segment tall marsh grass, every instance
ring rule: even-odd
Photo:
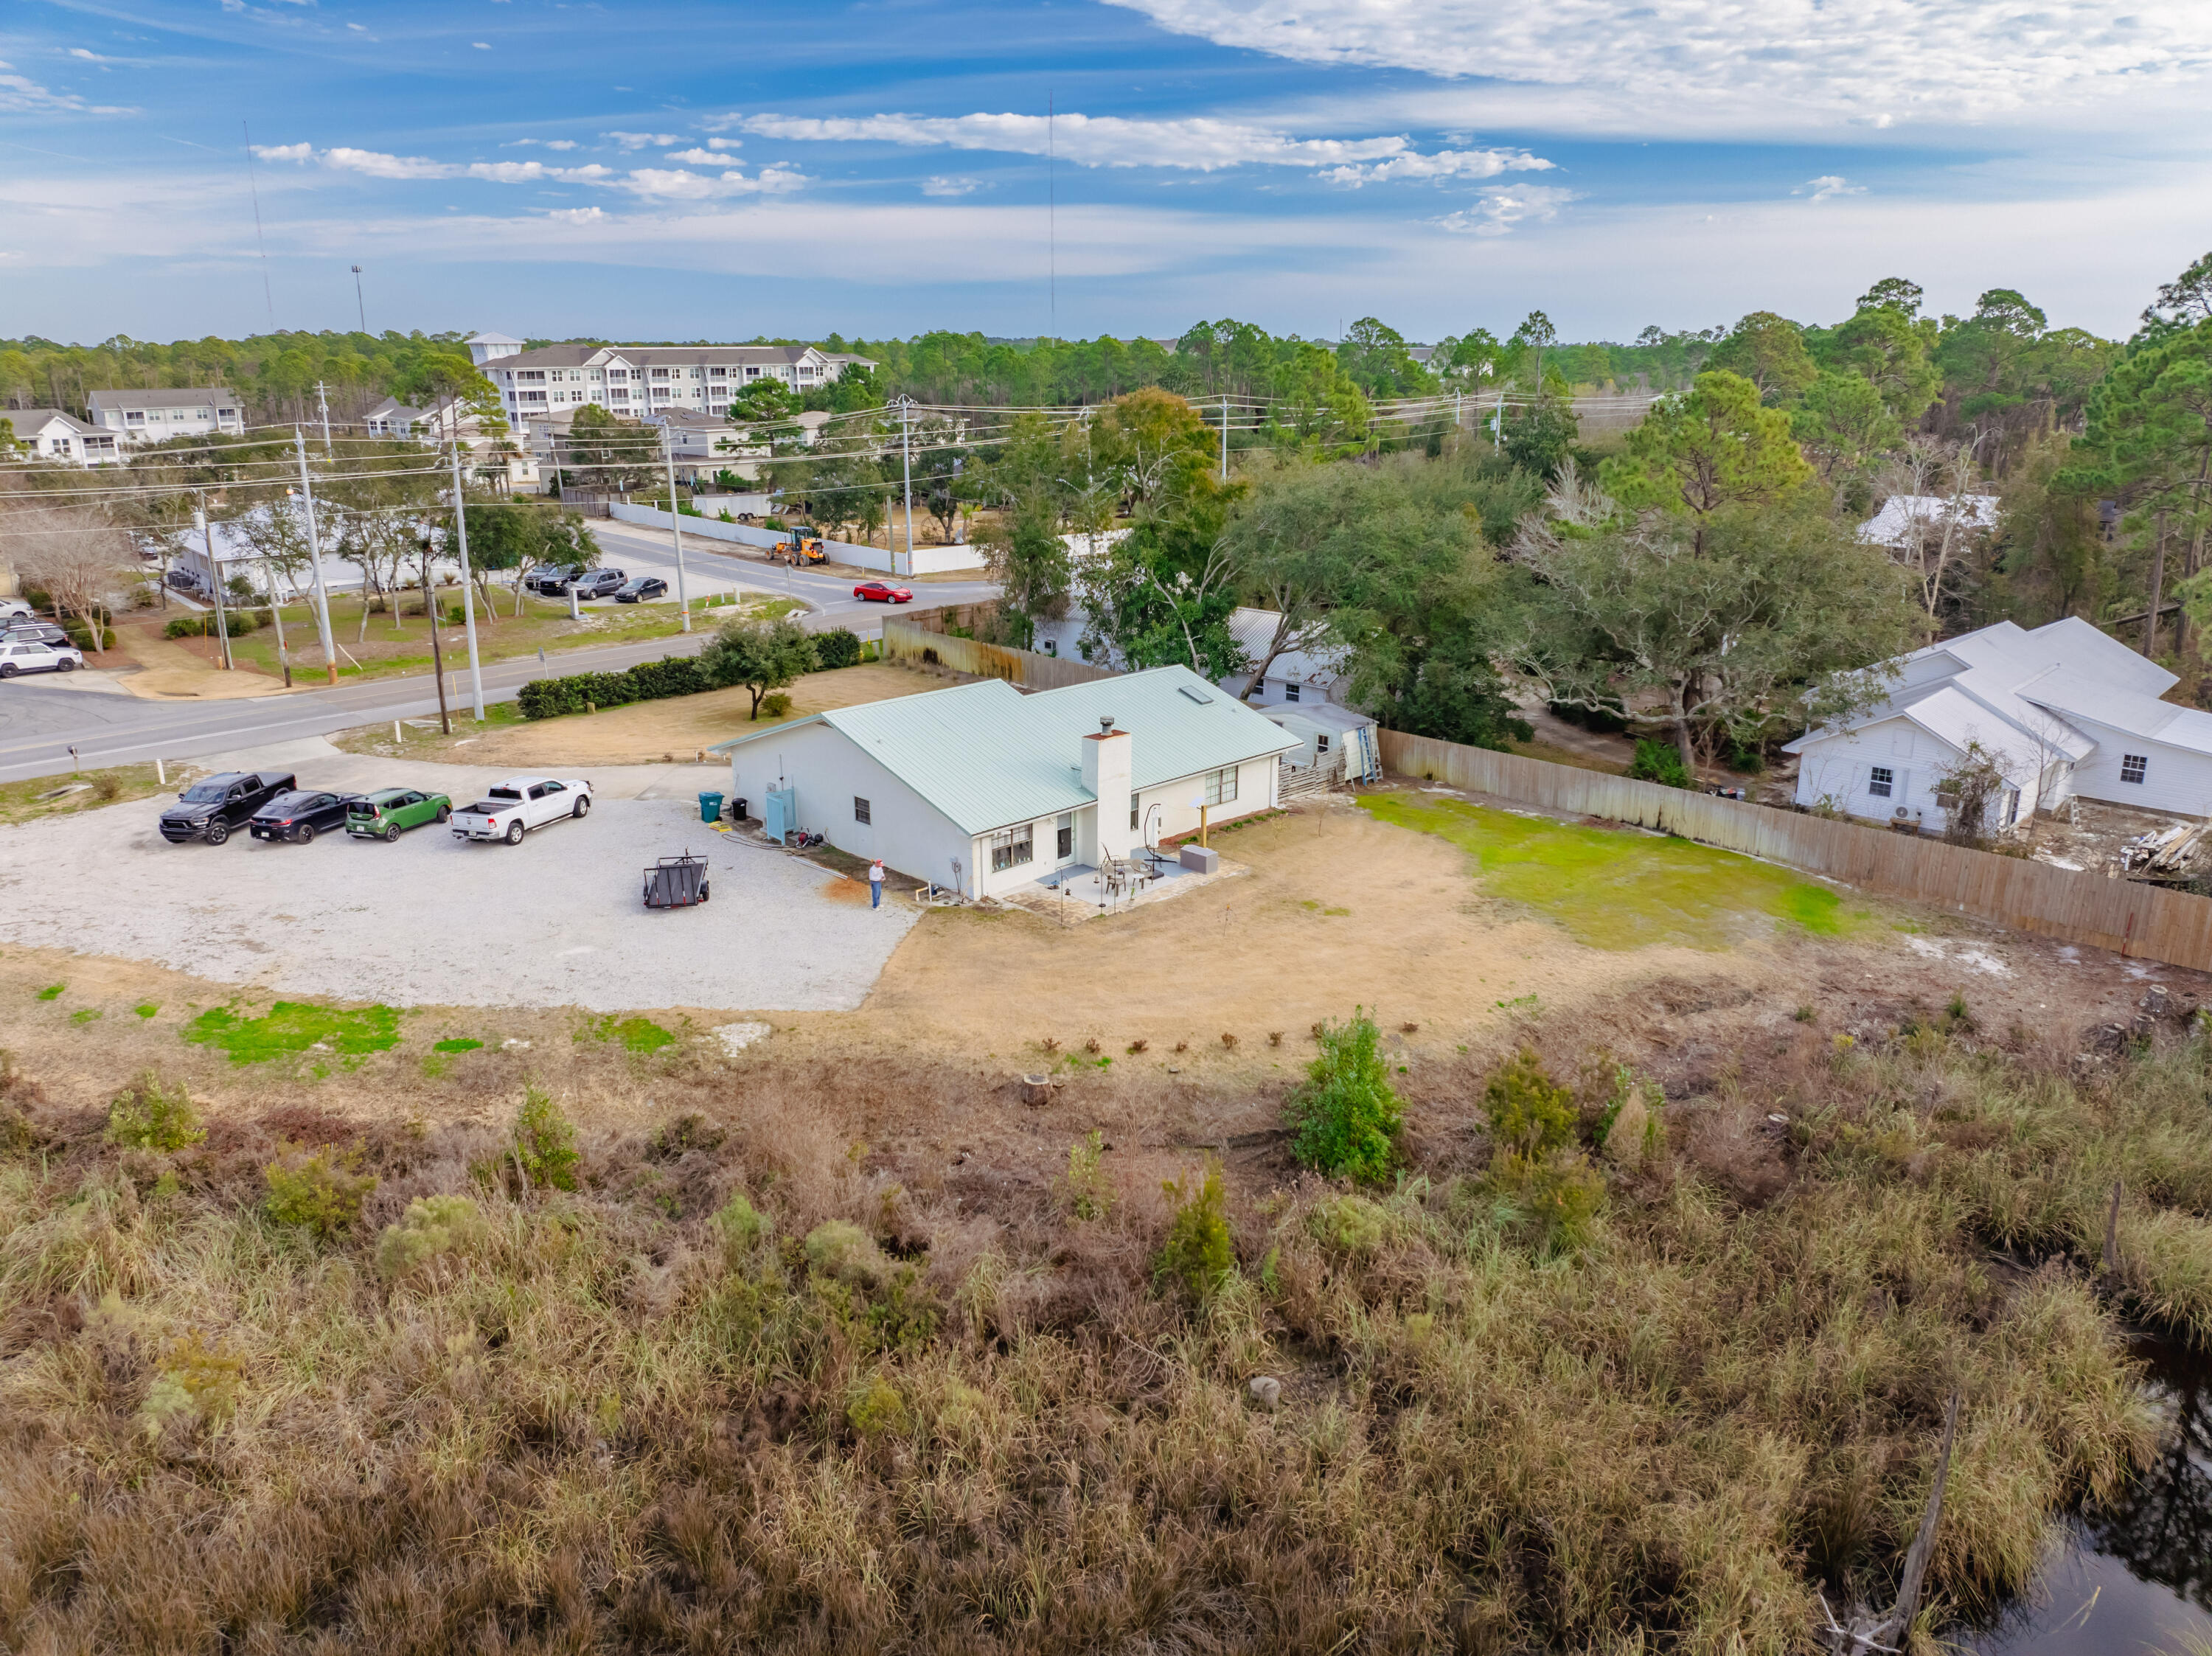
[[[1083,1158],[1081,1188],[981,1216],[914,1196],[836,1150],[747,1130],[754,1099],[732,1083],[721,1119],[647,1141],[576,1136],[575,1190],[503,1177],[515,1140],[488,1126],[359,1134],[340,1149],[367,1180],[357,1222],[323,1231],[271,1216],[262,1178],[279,1135],[227,1129],[170,1153],[120,1149],[89,1124],[17,1110],[0,1167],[0,1644],[21,1651],[1355,1650],[1794,1652],[1807,1649],[1819,1591],[1882,1590],[1919,1515],[1948,1394],[1966,1399],[1932,1578],[1936,1617],[2022,1588],[2062,1507],[2113,1493],[2152,1450],[2158,1428],[2093,1275],[2111,1181],[2123,1178],[2126,1303],[2202,1338],[2212,1156],[2204,1052],[2191,1046],[2081,1086],[1946,1036],[1838,1055],[1809,1032],[1748,1086],[1670,1106],[1652,1152],[1588,1163],[1596,1204],[1571,1252],[1535,1234],[1492,1179],[1411,1172],[1384,1192],[1310,1180],[1266,1191],[1195,1173],[1170,1203],[1100,1151]],[[1202,1291],[1157,1264],[1203,1208]],[[1280,1408],[1252,1407],[1249,1380],[1279,1379]]]

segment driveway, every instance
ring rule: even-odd
[[[269,845],[240,836],[222,847],[168,845],[155,827],[163,799],[141,801],[0,830],[0,942],[137,959],[258,992],[421,1005],[565,1006],[612,1011],[678,1007],[738,1010],[836,1010],[857,1008],[919,913],[908,904],[869,909],[865,888],[796,857],[717,833],[700,822],[695,792],[726,781],[718,767],[647,767],[589,773],[602,792],[589,817],[543,827],[518,846],[465,844],[433,825],[390,844],[327,834],[308,846]],[[434,788],[465,803],[493,773],[343,755],[296,766],[303,784],[357,790],[401,785]],[[690,910],[646,911],[640,901],[643,866],[687,849],[709,860],[712,901]]]

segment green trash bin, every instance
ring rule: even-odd
[[[718,792],[702,792],[697,796],[702,823],[712,824],[717,822],[720,817],[724,795]]]

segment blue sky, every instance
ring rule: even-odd
[[[1232,316],[1315,337],[1373,312],[1417,338],[1514,322],[1540,305],[1571,339],[1726,322],[1753,307],[1832,320],[1877,276],[1911,276],[1939,310],[1966,310],[1985,287],[2020,287],[2059,324],[2124,333],[2153,288],[2212,244],[2212,0],[2145,0],[2124,15],[2097,0],[1181,0],[568,4],[538,0],[12,0],[0,13],[0,332],[85,340],[354,325],[358,263],[370,326],[659,337],[908,334],[940,326],[1012,335],[1176,334],[1197,318]]]

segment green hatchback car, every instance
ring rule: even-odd
[[[445,823],[453,811],[450,799],[447,795],[403,789],[386,789],[356,798],[349,803],[345,822],[346,833],[354,837],[396,840],[403,831],[431,822]]]

